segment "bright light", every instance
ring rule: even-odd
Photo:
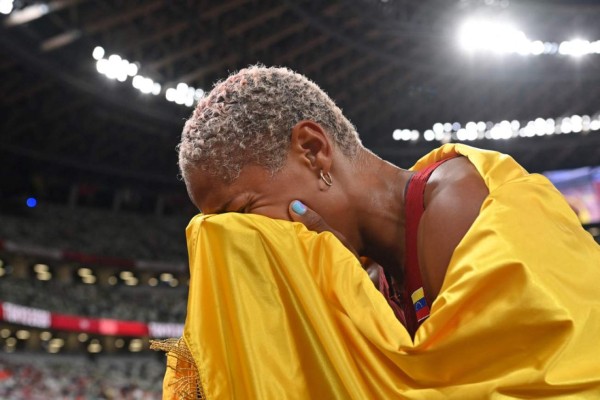
[[[138,283],[138,279],[134,277],[131,277],[125,281],[125,284],[128,286],[136,286]]]
[[[143,344],[142,340],[140,339],[132,339],[130,342],[129,346],[129,350],[132,352],[138,352],[142,350]]]
[[[49,269],[48,265],[44,264],[35,264],[33,268],[36,273],[47,273]]]
[[[160,280],[166,282],[171,281],[169,280],[173,279],[173,275],[170,273],[161,273],[160,276]]]
[[[165,96],[168,101],[173,102],[175,101],[177,92],[176,89],[172,88],[168,88],[166,91]]]
[[[159,95],[161,91],[161,85],[158,83],[154,82],[153,85],[152,90],[152,94],[155,95]]]
[[[133,76],[132,86],[140,91],[145,94],[152,94],[156,95],[160,94],[161,89],[161,85],[155,82],[150,78],[144,77],[140,75]]]
[[[51,279],[52,278],[52,274],[48,271],[40,271],[38,272],[37,273],[37,279],[43,281],[47,281]]]
[[[37,205],[37,200],[35,198],[31,197],[30,197],[26,199],[26,203],[27,207],[31,208],[35,208]]]
[[[100,343],[96,340],[95,339],[88,345],[87,349],[89,353],[98,353],[102,351],[102,347]]]
[[[99,60],[103,58],[105,54],[105,52],[104,48],[100,46],[96,46],[93,51],[92,54],[93,58],[97,60]]]
[[[11,13],[13,9],[14,4],[13,6],[14,1],[12,0],[0,0],[0,13],[7,15]]]
[[[576,39],[569,41],[565,41],[560,44],[559,51],[560,54],[573,56],[578,57],[591,53],[593,49],[591,44],[588,40]]]
[[[134,63],[129,63],[127,67],[127,74],[132,77],[136,76],[138,72],[138,66]]]
[[[168,101],[175,102],[176,104],[185,105],[189,107],[193,107],[194,103],[204,96],[204,90],[199,88],[194,88],[182,82],[177,84],[176,88],[168,88],[165,93],[165,96]]]
[[[510,53],[514,53],[527,54],[529,50],[529,41],[523,32],[510,25],[484,20],[470,20],[463,24],[459,31],[459,42],[462,48],[467,51],[488,51],[501,54]]]
[[[102,74],[106,74],[106,72],[108,68],[108,60],[104,59],[101,59],[97,61],[96,66],[97,71]]]
[[[559,43],[528,39],[525,33],[510,25],[496,22],[491,20],[472,19],[465,22],[460,28],[458,34],[459,45],[467,52],[489,52],[499,54],[513,54],[528,55],[557,54],[578,57],[589,54],[600,54],[600,40],[593,42],[582,39],[576,39]]]
[[[121,279],[126,280],[132,277],[133,277],[133,273],[130,271],[125,271],[127,270],[120,272],[119,276],[120,276]]]
[[[104,48],[100,46],[96,46],[92,52],[93,59],[96,59],[96,67],[97,71],[112,80],[116,80],[120,82],[125,82],[130,77],[132,77],[132,86],[136,89],[145,94],[159,95],[162,91],[162,85],[148,77],[138,75],[140,68],[139,63],[132,63],[116,54],[111,54],[108,58],[104,58],[105,54]],[[194,103],[204,96],[204,90],[199,88],[193,88],[182,82],[178,84],[176,88],[168,88],[165,93],[165,98],[169,101],[184,105],[191,107]]]
[[[140,89],[144,78],[138,75],[137,75],[133,77],[132,82],[132,86],[137,89]]]
[[[45,15],[51,10],[48,4],[40,3],[42,4],[32,4],[13,12],[4,22],[5,27],[10,27],[24,24],[40,18]],[[4,2],[9,3],[14,3],[14,1],[1,1],[0,3]]]
[[[92,56],[97,60],[96,64],[96,68],[98,72],[106,76],[107,78],[121,82],[125,82],[128,77],[133,77],[132,85],[137,89],[145,93],[153,93],[158,94],[160,91],[160,85],[148,78],[142,77],[136,79],[139,68],[137,63],[131,63],[127,60],[116,54],[112,54],[107,59],[103,58],[106,51],[102,47],[98,46],[92,51]]]
[[[29,331],[25,330],[18,330],[15,335],[19,340],[25,340],[29,339],[31,335]]]
[[[458,141],[472,141],[480,139],[504,140],[519,137],[531,138],[532,137],[559,134],[581,133],[586,134],[591,131],[600,131],[600,113],[592,117],[588,115],[574,115],[557,119],[549,118],[539,118],[521,123],[517,120],[504,120],[498,123],[469,121],[462,127],[460,123],[435,123],[432,128],[424,131],[423,139],[427,141],[437,141],[444,142],[454,139]],[[393,139],[397,141],[418,141],[421,135],[418,130],[395,129],[392,134]]]

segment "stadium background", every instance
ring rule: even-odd
[[[178,336],[184,319],[188,276],[184,229],[194,212],[177,173],[175,148],[184,121],[196,101],[216,81],[249,64],[284,65],[306,75],[323,87],[356,125],[366,146],[387,160],[405,167],[441,143],[462,142],[511,154],[531,172],[545,172],[565,194],[592,235],[600,240],[600,37],[600,6],[597,1],[520,0],[338,0],[334,1],[280,0],[171,1],[163,0],[54,0],[50,1],[0,0],[0,378],[0,398],[159,398],[165,358],[148,350],[148,338]]]

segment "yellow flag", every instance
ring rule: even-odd
[[[456,153],[469,157],[491,189],[478,218],[454,252],[440,295],[432,305],[431,315],[418,330],[413,341],[353,255],[330,233],[315,234],[300,224],[253,215],[228,214],[194,217],[187,229],[191,279],[184,339],[196,366],[205,399],[420,399],[549,398],[600,399],[600,248],[579,225],[578,219],[562,197],[543,176],[528,174],[509,157],[460,145],[442,147],[416,163],[415,170]]]

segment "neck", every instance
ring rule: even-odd
[[[402,281],[405,243],[404,236],[405,228],[404,189],[412,173],[397,167],[383,160],[371,153],[365,151],[358,162],[363,163],[356,168],[361,176],[358,180],[361,184],[354,186],[358,188],[355,194],[357,209],[357,220],[362,243],[362,247],[359,253],[372,259],[383,267],[387,272],[392,274],[397,280]]]

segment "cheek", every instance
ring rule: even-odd
[[[275,206],[276,205],[265,206],[261,206],[250,209],[248,212],[254,214],[260,215],[271,218],[291,221],[288,211],[288,204],[283,204]]]

